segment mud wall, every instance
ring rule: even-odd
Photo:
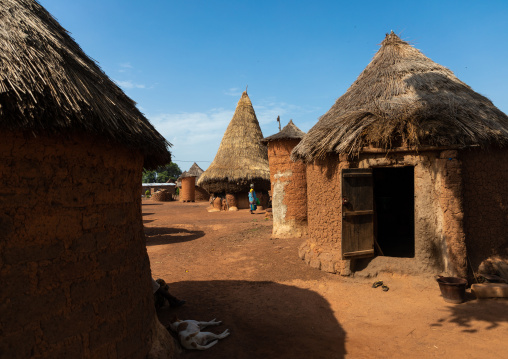
[[[349,275],[351,271],[362,272],[368,275],[375,275],[381,271],[398,272],[411,274],[428,273],[438,273],[466,276],[466,261],[465,236],[463,226],[463,217],[461,165],[455,151],[390,154],[362,154],[357,161],[351,162],[337,156],[330,156],[325,160],[307,165],[308,221],[308,239],[300,246],[299,255],[311,266],[328,272]],[[415,258],[402,258],[378,256],[374,258],[350,261],[341,259],[341,220],[342,216],[341,195],[341,182],[340,173],[342,168],[366,168],[388,166],[414,166],[415,206]]]
[[[210,194],[204,189],[198,186],[195,186],[195,201],[209,201],[210,197]]]
[[[273,220],[273,228],[272,235],[274,238],[295,237],[300,237],[307,233],[307,196],[306,167],[303,162],[295,162],[291,161],[290,156],[292,149],[298,144],[300,140],[282,140],[270,142],[268,146],[268,153],[270,172],[270,177],[272,196]]]
[[[180,202],[194,202],[195,200],[195,177],[186,177],[182,178],[182,185],[179,197]]]
[[[140,207],[141,175],[143,160],[140,154],[97,140],[75,136],[52,138],[4,132],[0,147],[0,282],[2,286],[0,293],[0,356],[7,358],[78,358],[82,357],[107,358],[145,357],[151,346],[151,327],[155,319],[149,262],[145,246]]]
[[[473,266],[476,272],[481,264],[498,259],[507,261],[508,255],[508,150],[492,150],[486,151],[474,150],[460,152],[464,181],[464,217],[467,251]]]

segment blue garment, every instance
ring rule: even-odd
[[[255,191],[253,191],[248,193],[249,202],[250,206],[250,210],[253,211],[257,209],[256,201],[257,199]]]

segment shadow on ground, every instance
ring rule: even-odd
[[[251,358],[289,358],[294,359],[343,358],[345,354],[345,332],[335,318],[328,302],[322,297],[313,291],[271,282],[225,281],[202,281],[170,283],[171,294],[188,301],[185,305],[179,308],[164,308],[158,311],[159,318],[164,325],[168,325],[171,318],[175,315],[180,319],[189,319],[207,321],[216,318],[224,323],[219,326],[206,329],[218,334],[228,328],[231,332],[230,336],[204,352],[186,351],[182,352],[182,358],[234,358],[238,359]]]
[[[146,246],[160,245],[185,242],[197,239],[203,237],[205,233],[202,231],[193,231],[181,228],[150,227],[145,227],[144,230],[146,238]]]
[[[502,323],[508,323],[508,301],[501,299],[497,300],[495,299],[480,300],[470,301],[445,308],[448,314],[441,318],[434,324],[431,326],[441,326],[444,322],[454,323],[464,328],[462,332],[474,333],[483,330],[489,330],[497,328]]]

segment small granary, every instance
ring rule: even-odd
[[[268,145],[268,156],[270,171],[271,192],[272,196],[273,224],[272,237],[277,238],[281,238],[300,237],[307,232],[307,194],[306,167],[304,163],[300,161],[295,162],[290,159],[290,155],[294,147],[298,144],[305,134],[291,121],[278,133],[263,139],[262,142]]]
[[[292,152],[292,159],[307,162],[308,218],[309,239],[300,247],[300,256],[313,267],[343,275],[362,270],[369,274],[384,270],[411,273],[442,273],[466,277],[469,268],[484,270],[499,260],[508,258],[508,149],[508,117],[483,96],[475,92],[446,68],[434,62],[393,33],[387,35],[371,62],[347,91],[305,136]]]
[[[181,186],[180,201],[186,202],[203,201],[208,201],[210,197],[209,193],[204,189],[196,185],[196,183],[204,171],[194,162],[189,171],[185,171],[180,177]]]
[[[245,91],[238,103],[232,119],[228,126],[221,142],[217,153],[212,163],[199,179],[197,185],[203,188],[216,197],[223,197],[230,209],[242,209],[249,208],[248,193],[250,184],[254,184],[256,192],[262,206],[266,206],[268,202],[268,191],[270,187],[270,178],[267,152],[267,148],[261,141],[263,136],[250,99]]]
[[[81,49],[51,15],[34,0],[1,0],[0,6],[0,125],[2,136],[0,143],[0,335],[0,357],[5,358],[69,358],[92,357],[144,358],[151,350],[154,335],[165,335],[169,344],[172,338],[158,321],[155,313],[149,260],[146,249],[141,214],[141,175],[143,168],[155,168],[170,161],[169,144],[136,108],[135,103],[122,92]]]

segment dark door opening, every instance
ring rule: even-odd
[[[375,237],[384,256],[413,258],[415,254],[414,215],[414,167],[394,167],[389,168],[373,168],[373,179],[374,201],[376,215],[375,218]]]

